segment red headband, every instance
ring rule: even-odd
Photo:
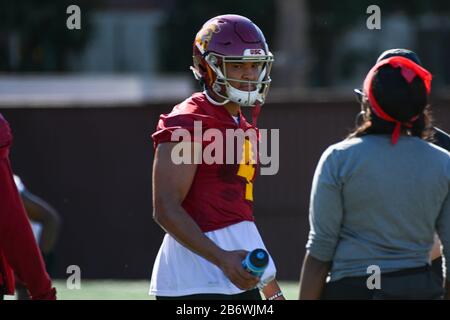
[[[364,92],[369,100],[371,108],[377,116],[384,120],[395,123],[396,126],[392,135],[392,143],[396,144],[400,136],[402,125],[408,127],[412,127],[412,123],[419,118],[419,114],[415,116],[403,123],[393,118],[386,113],[385,113],[376,100],[373,94],[372,87],[372,83],[375,73],[381,67],[388,64],[395,68],[401,68],[401,74],[408,83],[411,83],[416,76],[419,76],[422,80],[424,82],[427,94],[429,95],[431,90],[431,84],[432,76],[430,72],[407,58],[399,56],[395,56],[383,60],[378,63],[370,70],[365,79],[364,84]]]

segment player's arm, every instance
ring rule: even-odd
[[[58,235],[60,225],[60,221],[59,216],[55,209],[50,206],[50,205],[40,198],[25,189],[21,194],[22,200],[28,215],[31,220],[38,222],[42,225],[42,235],[40,241],[40,246],[43,253],[46,254],[50,253],[53,249]]]
[[[227,251],[223,250],[207,237],[203,233],[199,227],[183,208],[182,203],[186,196],[191,186],[198,166],[191,161],[192,164],[185,164],[175,165],[171,157],[172,150],[176,143],[163,143],[158,145],[155,154],[153,170],[153,215],[154,219],[160,226],[180,243],[190,250],[206,259],[219,267],[230,280],[239,288],[243,290],[247,290],[255,287],[259,279],[251,275],[242,268],[241,261],[245,259],[246,251]],[[192,150],[201,150],[201,148],[194,148],[192,143]]]
[[[306,253],[301,274],[300,281],[300,285],[299,300],[317,300],[321,298],[324,287],[326,282],[326,278],[328,274],[330,267],[330,262],[324,262],[317,259],[312,256],[308,253]]]
[[[279,285],[277,281],[274,279],[265,286],[262,290],[263,293],[266,299],[275,300],[285,300],[285,298]]]

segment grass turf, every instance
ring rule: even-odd
[[[81,280],[81,289],[68,289],[65,280],[55,280],[54,283],[58,293],[58,299],[63,300],[153,300],[154,296],[148,296],[149,280]],[[293,282],[281,281],[280,285],[285,295],[286,299],[297,299],[298,293],[298,282]],[[9,300],[14,299],[14,297],[5,297]]]

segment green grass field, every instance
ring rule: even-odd
[[[136,280],[132,281],[126,280],[82,280],[80,289],[68,289],[64,280],[55,280],[54,284],[58,292],[58,299],[65,300],[153,300],[154,296],[148,296],[149,280]],[[294,282],[282,282],[280,284],[287,299],[297,299],[298,293],[298,283]],[[14,297],[7,297],[7,299],[14,299]]]

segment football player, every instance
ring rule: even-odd
[[[45,269],[44,263],[33,235],[29,222],[13,179],[9,159],[9,148],[12,141],[12,135],[8,124],[0,114],[0,300],[5,295],[14,295],[14,271],[27,288],[32,299],[56,299],[56,291],[52,286],[51,281]]]
[[[180,145],[172,139],[179,128],[194,134],[195,122],[201,123],[201,129],[216,129],[225,134],[226,130],[256,130],[256,119],[261,106],[264,102],[270,85],[270,72],[273,58],[262,32],[250,19],[237,15],[222,15],[211,19],[205,23],[197,34],[193,46],[193,65],[191,69],[204,88],[204,92],[198,92],[174,107],[171,113],[161,115],[156,131],[152,136],[156,150],[153,171],[153,194],[154,220],[167,232],[154,264],[150,292],[158,299],[261,299],[259,287],[267,299],[284,299],[275,278],[276,270],[271,258],[268,266],[260,280],[246,271],[241,265],[248,251],[265,247],[254,221],[253,210],[253,184],[257,170],[257,152],[251,152],[254,147],[248,138],[241,146],[241,152],[246,155],[242,161],[231,164],[190,161],[188,164],[176,165],[171,155]],[[194,136],[188,143],[193,153],[191,160],[200,158],[202,148],[210,143]],[[242,106],[253,107],[253,123],[248,123],[241,111]],[[225,149],[222,156],[226,158]]]

